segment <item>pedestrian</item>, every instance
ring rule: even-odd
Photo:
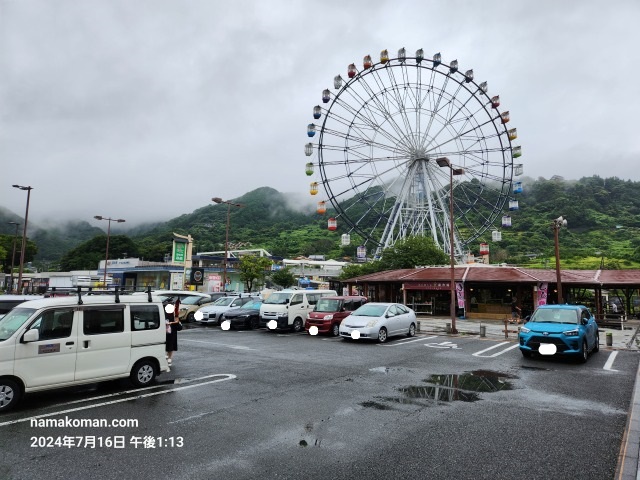
[[[172,313],[165,313],[166,332],[166,354],[169,367],[172,365],[172,358],[173,352],[178,350],[177,336],[177,332],[182,329],[179,319],[179,307],[180,303],[178,298],[173,305],[173,311],[169,310]]]
[[[517,302],[517,298],[513,296],[511,306],[511,311],[512,319],[509,323],[520,323],[520,316],[521,310],[519,306],[518,308]]]

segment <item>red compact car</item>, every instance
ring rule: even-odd
[[[317,327],[317,333],[331,334],[334,336],[339,336],[339,327],[342,320],[362,305],[367,302],[367,298],[363,296],[330,296],[320,298],[314,308],[308,315],[305,324],[305,330],[309,333],[315,333],[309,331],[313,327]]]

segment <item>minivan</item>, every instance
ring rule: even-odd
[[[326,334],[330,333],[334,336],[338,336],[340,324],[342,320],[358,308],[367,302],[367,298],[363,296],[328,296],[320,299],[315,306],[312,311],[308,313],[305,325],[305,329],[308,333],[312,327],[315,326],[318,334]]]
[[[83,296],[79,295],[30,301],[16,307],[0,320],[0,412],[8,411],[15,406],[23,395],[27,393],[92,383],[128,377],[135,386],[142,387],[152,384],[159,373],[169,371],[165,349],[165,317],[161,300],[149,293],[146,297],[110,295]]]
[[[271,321],[274,321],[273,326],[277,329],[289,329],[300,333],[303,329],[307,315],[314,307],[320,298],[328,296],[337,296],[336,290],[282,290],[274,293],[264,300],[260,310],[260,327],[267,327]]]

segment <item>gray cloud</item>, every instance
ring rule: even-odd
[[[527,177],[561,175],[568,179],[594,175],[638,179],[640,140],[636,132],[638,95],[633,80],[638,70],[633,49],[640,41],[635,22],[640,16],[640,3],[630,0],[617,2],[613,9],[594,1],[539,2],[403,1],[306,2],[280,1],[109,1],[32,0],[16,2],[0,1],[0,154],[4,184],[0,188],[0,205],[23,215],[25,196],[10,184],[33,185],[30,214],[31,219],[92,219],[93,215],[124,217],[129,223],[170,218],[209,204],[212,195],[230,199],[264,185],[286,192],[308,193],[309,178],[304,175],[306,128],[323,89],[330,86],[335,75],[346,75],[347,65],[386,48],[393,52],[404,46],[411,52],[423,47],[427,56],[440,51],[447,62],[457,57],[462,69],[474,68],[476,79],[487,79],[490,93],[499,94],[519,134]]]

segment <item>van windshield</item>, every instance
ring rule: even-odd
[[[264,302],[263,300],[263,304],[278,304],[282,305],[287,303],[287,300],[291,298],[291,293],[287,293],[277,292],[276,293],[272,293]]]
[[[331,299],[321,298],[316,305],[314,309],[315,312],[337,312],[341,309],[340,300],[335,299]]]
[[[19,308],[19,307],[12,310],[0,320],[0,341],[4,341],[11,337],[34,313],[37,310],[28,308]]]

